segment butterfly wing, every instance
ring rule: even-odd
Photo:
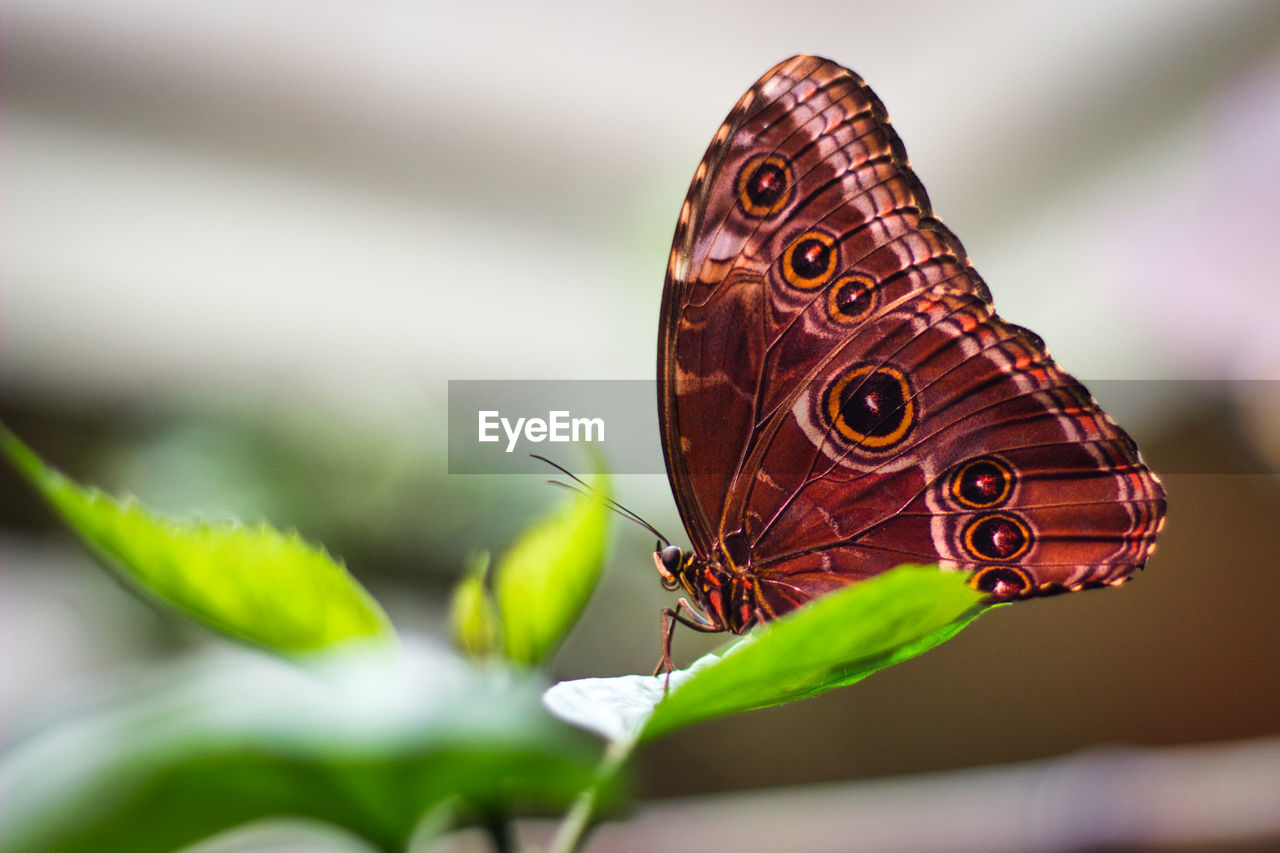
[[[763,387],[786,388],[797,382],[794,363],[775,376],[767,375],[766,348],[778,325],[795,315],[794,307],[770,293],[769,270],[776,265],[780,243],[793,233],[802,216],[817,221],[845,206],[859,205],[861,221],[892,220],[884,206],[912,206],[924,192],[909,170],[896,169],[894,163],[904,157],[900,141],[884,119],[884,108],[860,79],[835,64],[801,55],[774,66],[742,97],[716,133],[698,169],[680,213],[668,267],[659,337],[659,412],[667,467],[682,518],[695,548],[704,553],[722,523],[724,506],[756,433]],[[877,185],[851,198],[842,183],[864,166],[878,176]],[[803,353],[788,352],[790,362],[806,362],[822,347],[819,340],[801,340]]]
[[[831,61],[799,55],[774,67],[742,97],[712,140],[680,214],[664,294],[659,352],[659,407],[669,476],[694,549],[705,557],[718,545],[734,566],[748,566],[758,580],[764,615],[775,615],[829,589],[873,575],[903,562],[933,562],[976,571],[977,584],[1003,598],[1120,581],[1145,561],[1164,513],[1163,492],[1127,435],[1101,412],[1087,392],[1053,363],[1036,335],[1000,320],[957,238],[937,220],[880,102],[859,77]]]

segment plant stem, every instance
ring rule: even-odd
[[[510,853],[514,850],[510,815],[506,813],[490,813],[485,815],[483,825],[491,840],[497,853]]]
[[[576,853],[581,850],[592,824],[602,791],[610,784],[632,752],[636,744],[636,738],[631,737],[623,740],[612,741],[606,749],[591,784],[578,795],[548,848],[546,853]]]

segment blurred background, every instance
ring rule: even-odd
[[[9,0],[4,24],[3,251],[0,284],[0,418],[69,474],[179,515],[262,517],[329,545],[386,606],[400,629],[442,635],[445,598],[471,550],[499,550],[547,505],[542,477],[447,475],[445,431],[447,379],[650,379],[668,242],[692,172],[725,112],[764,70],[794,52],[822,53],[860,72],[885,102],[940,217],[960,236],[1006,318],[1040,332],[1061,364],[1082,380],[1153,380],[1098,385],[1099,400],[1135,437],[1169,489],[1169,522],[1147,573],[1125,588],[1003,607],[928,656],[815,700],[707,724],[660,742],[640,757],[640,812],[599,836],[600,849],[644,849],[675,825],[683,841],[770,843],[766,824],[798,847],[836,815],[841,839],[878,815],[905,815],[873,849],[892,849],[926,803],[943,819],[1014,826],[1075,846],[1271,849],[1280,829],[1231,810],[1257,793],[1256,759],[1280,750],[1280,532],[1280,333],[1280,283],[1272,255],[1280,211],[1280,5],[1273,2],[882,3],[490,4]],[[87,681],[192,655],[211,639],[133,600],[106,577],[5,467],[0,473],[0,737],[10,742],[70,705]],[[554,666],[555,679],[650,671],[659,653],[658,612],[671,601],[652,572],[650,535],[619,523],[607,579]],[[615,496],[684,544],[665,477],[618,477]],[[1075,767],[1094,822],[1043,827],[1059,781]],[[676,642],[684,663],[723,640],[685,633]],[[1211,773],[1222,803],[1189,822]],[[1166,780],[1149,812],[1117,807],[1148,795],[1157,777]],[[1177,757],[1183,776],[1123,756]]]

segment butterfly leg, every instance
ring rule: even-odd
[[[706,633],[716,633],[725,629],[708,619],[682,597],[677,602],[675,608],[667,608],[662,611],[661,625],[662,641],[662,656],[653,672],[654,677],[665,671],[669,682],[670,674],[675,668],[671,655],[671,646],[676,625],[681,624],[698,631]],[[682,608],[690,615],[686,617],[680,613]]]

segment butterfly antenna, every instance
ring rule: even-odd
[[[604,495],[562,466],[540,455],[530,454],[532,458],[542,461],[571,479],[574,483],[567,483],[556,480],[547,480],[549,484],[565,488],[577,494],[593,498],[600,501],[617,514],[639,525],[659,538],[663,546],[669,545],[669,540],[651,524],[636,513],[610,497]]]
[[[567,483],[556,480],[548,480],[547,483],[602,502],[609,509],[619,515],[637,524],[657,536],[660,541],[659,550],[669,544],[669,540],[651,524],[633,511],[589,486],[578,483]]]

